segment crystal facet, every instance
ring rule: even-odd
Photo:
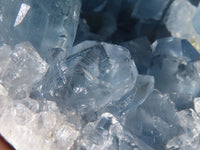
[[[80,111],[80,108],[90,107],[99,108],[105,105],[109,102],[120,99],[125,93],[129,91],[134,87],[138,74],[134,63],[130,56],[129,51],[125,48],[111,44],[95,42],[86,41],[73,48],[74,54],[65,59],[64,59],[57,63],[54,67],[50,68],[44,81],[41,81],[38,86],[42,85],[43,89],[39,92],[43,95],[48,99],[53,99],[59,101],[60,104],[63,105],[63,99],[67,104],[67,106],[76,106]]]
[[[13,46],[18,43],[28,41],[37,49],[40,55],[48,61],[52,57],[46,54],[52,53],[53,49],[60,49],[63,51],[69,51],[68,47],[69,48],[72,44],[74,39],[79,16],[79,12],[80,4],[79,0],[41,0],[43,1],[37,0],[20,0],[16,1],[10,0],[0,0],[0,13],[1,15],[0,28],[4,30],[0,30],[0,37],[1,41]]]
[[[200,88],[198,83],[200,79],[199,72],[200,55],[186,40],[182,40],[177,38],[163,38],[165,39],[160,39],[153,43],[152,48],[153,46],[153,57],[151,65],[148,71],[148,74],[153,75],[155,78],[155,88],[165,93],[171,93],[175,92],[179,94],[190,94],[194,96],[198,95],[200,91]]]

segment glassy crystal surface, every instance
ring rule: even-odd
[[[197,116],[196,112],[192,109],[188,109],[178,112],[177,114],[179,118],[179,123],[183,129],[184,131],[183,133],[178,136],[175,137],[169,141],[168,142],[166,146],[166,149],[188,149],[195,150],[200,148],[199,145],[199,141],[200,137],[199,133],[200,127],[200,123],[199,116]]]
[[[70,51],[67,48],[71,46],[73,42],[75,36],[77,24],[79,16],[79,12],[80,4],[79,0],[27,0],[0,0],[0,29],[1,27],[0,33],[0,37],[1,41],[10,45],[13,46],[18,43],[28,41],[37,49],[39,54],[48,61],[52,56],[47,55],[54,55],[50,53],[55,53],[60,51]]]
[[[196,10],[196,12],[192,20],[193,26],[195,30],[199,35],[200,33],[200,27],[199,22],[200,24],[199,20],[200,16],[200,10],[199,6]]]
[[[126,114],[126,119],[125,124],[130,130],[147,144],[156,149],[164,149],[165,145],[166,142],[175,136],[180,134],[182,130],[181,129],[177,123],[178,119],[176,115],[176,111],[173,104],[167,97],[168,96],[163,96],[160,92],[156,91],[153,91],[153,92],[142,105],[137,108],[131,110],[127,113]]]
[[[100,110],[100,113],[105,112],[109,112],[113,114],[114,116],[119,118],[119,120],[122,119],[122,115],[126,112],[134,108],[135,108],[143,103],[148,97],[152,92],[154,89],[154,79],[152,76],[142,75],[138,75],[136,83],[133,89],[129,92],[124,95],[119,101],[115,101],[110,103],[107,105],[106,105],[104,109]]]
[[[99,42],[86,41],[76,46],[73,50],[74,54],[73,54],[67,58],[60,61],[53,67],[49,70],[44,80],[37,84],[39,88],[42,84],[42,89],[38,89],[38,93],[48,99],[52,99],[63,105],[63,103],[67,103],[67,106],[77,107],[80,112],[80,108],[86,108],[90,106],[92,108],[99,108],[110,102],[115,100],[119,100],[122,96],[128,92],[134,87],[138,74],[134,63],[132,59],[128,50],[120,46]],[[36,97],[38,96],[36,93]]]
[[[127,131],[124,128],[120,123],[112,114],[108,113],[103,113],[105,114],[102,114],[98,121],[93,122],[86,125],[82,131],[82,135],[80,139],[78,140],[77,144],[79,148],[79,149],[96,150],[100,150],[111,149],[116,150],[114,149],[122,150],[126,149],[127,150],[141,150],[145,149],[148,150],[152,150],[149,146],[143,143],[136,137],[137,138],[134,137]]]
[[[136,3],[135,9],[133,10],[133,14],[131,14],[135,17],[142,19],[153,19],[157,20],[161,19],[163,13],[165,9],[170,1],[171,0],[147,0],[149,1],[143,0],[138,0]]]
[[[191,4],[188,0],[174,0],[170,7],[166,16],[165,17],[165,23],[168,29],[171,33],[173,37],[176,37],[186,39],[197,49],[199,50],[200,37],[193,26],[197,25],[198,20],[197,20],[194,18],[197,8]],[[197,12],[196,16],[196,18],[198,14]],[[196,20],[196,25],[195,23]]]
[[[194,107],[193,98],[193,96],[189,94],[181,93],[182,94],[173,93],[169,95],[169,97],[174,103],[177,110],[180,111],[185,109],[189,109]]]
[[[194,99],[194,108],[196,112],[196,113],[200,114],[200,98],[198,97]]]
[[[153,43],[152,48],[153,46],[153,53],[152,62],[150,67],[148,71],[148,74],[153,75],[155,78],[155,88],[160,90],[162,92],[167,93],[171,93],[175,92],[179,94],[191,94],[192,96],[196,96],[199,94],[200,88],[198,83],[200,78],[199,73],[199,62],[200,56],[198,52],[185,40],[183,40],[176,38],[166,38],[158,40],[157,41]]]

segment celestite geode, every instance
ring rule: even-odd
[[[16,149],[25,150],[136,150],[200,150],[200,55],[199,51],[200,41],[199,0],[93,0],[0,0],[0,134],[8,140]]]

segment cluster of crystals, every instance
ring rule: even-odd
[[[198,0],[91,0],[82,0],[82,8],[80,12],[80,0],[74,0],[0,0],[0,7],[0,123],[0,132],[16,149],[25,150],[38,150],[42,149],[49,150],[159,150],[170,150],[174,149],[195,150],[200,149],[200,53],[198,52],[200,43],[200,10],[197,6]]]

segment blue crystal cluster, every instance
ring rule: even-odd
[[[200,7],[199,0],[0,0],[0,126],[0,132],[16,149],[29,150],[115,150],[200,150]]]

